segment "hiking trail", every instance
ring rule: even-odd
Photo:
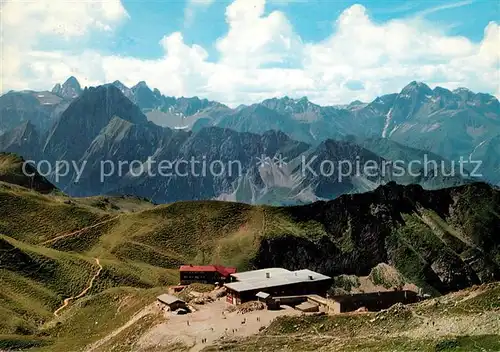
[[[72,296],[67,298],[63,300],[63,305],[60,307],[55,311],[54,312],[54,316],[59,316],[58,313],[67,306],[69,305],[70,301],[81,298],[82,297],[91,289],[95,280],[100,275],[101,271],[103,268],[98,258],[94,258],[94,259],[99,267],[98,271],[96,273],[91,279],[89,282],[89,284],[81,293],[76,296]]]
[[[53,238],[40,243],[40,245],[45,245],[53,243],[61,239],[75,235],[76,235],[89,229],[94,228],[117,219],[121,215],[117,215],[117,216],[111,218],[97,223],[81,229],[65,234],[57,236]]]

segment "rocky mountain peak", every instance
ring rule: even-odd
[[[472,91],[465,87],[460,87],[455,89],[454,88],[453,93],[457,94],[464,93],[472,93]]]
[[[113,85],[102,85],[104,86],[91,87],[84,92],[78,99],[73,102],[63,114],[64,115],[79,109],[86,111],[95,111],[99,107],[99,111],[106,115],[106,119],[111,119],[112,115],[117,115],[134,123],[146,123],[147,120],[138,107],[133,104],[130,100],[126,98],[119,88]]]
[[[63,86],[72,87],[70,88],[80,89],[81,91],[81,87],[79,81],[74,76],[70,76],[65,82],[63,85]]]
[[[445,88],[437,86],[438,87],[435,87],[433,91],[434,95],[441,96],[450,96],[454,94],[449,90]]]
[[[55,94],[59,94],[62,88],[61,84],[59,83],[58,83],[52,88],[51,92]]]
[[[429,86],[422,82],[412,81],[406,86],[402,89],[401,94],[417,94],[421,95],[423,94],[428,95],[432,95],[433,92]]]
[[[433,93],[429,86],[421,82],[413,81],[406,85],[397,96],[390,115],[386,116],[386,122],[384,132],[389,132],[392,128],[388,130],[386,128],[395,123],[398,124],[410,119],[415,112],[432,97]]]
[[[464,101],[465,101],[469,100],[473,98],[475,94],[470,90],[466,88],[462,87],[456,88],[458,89],[453,90],[453,94],[454,94],[459,97]]]
[[[63,98],[68,99],[73,99],[77,97],[82,93],[82,89],[80,84],[74,76],[70,76],[63,84],[56,84],[52,90],[52,94],[53,93]]]
[[[136,105],[133,104],[118,88],[113,85],[103,85],[105,86],[91,87],[85,90],[78,98],[74,99],[53,127],[45,144],[44,149],[45,154],[55,159],[63,157],[76,160],[81,156],[81,145],[88,145],[111,120],[114,116],[118,116],[127,121],[139,124],[147,124],[147,118]]]
[[[359,100],[356,100],[352,102],[347,106],[350,107],[354,107],[363,106],[367,104],[363,102]],[[379,99],[378,97],[377,99]]]
[[[128,89],[128,87],[120,81],[119,80],[115,80],[112,84],[121,90],[126,89]]]
[[[130,88],[129,88],[119,80],[115,80],[111,85],[112,85],[119,89],[125,96],[131,100],[133,100],[133,94]]]
[[[132,90],[135,90],[140,88],[144,89],[145,88],[150,90],[150,89],[146,82],[145,81],[141,81],[136,84],[136,85],[132,87]]]
[[[318,110],[319,106],[316,105],[310,102],[307,97],[303,97],[298,99],[294,99],[287,96],[279,98],[266,99],[260,104],[272,110],[274,110],[282,114],[298,114],[303,113],[311,109]]]

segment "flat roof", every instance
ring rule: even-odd
[[[256,297],[264,299],[268,299],[266,298],[270,297],[270,294],[266,293],[261,291],[262,292],[258,292],[256,295]]]
[[[161,302],[165,304],[172,304],[177,302],[184,303],[185,303],[184,301],[175,296],[174,296],[167,294],[163,294],[157,297],[157,299]]]
[[[320,307],[316,304],[312,303],[305,301],[307,302],[303,302],[296,306],[295,305],[295,309],[300,310],[307,310],[317,308],[319,308]]]
[[[266,273],[268,273],[272,277],[276,276],[289,274],[290,272],[289,270],[282,268],[269,268],[265,269],[262,269],[250,271],[233,273],[230,275],[235,278],[239,281],[245,281],[253,279],[262,278],[266,278]]]
[[[235,291],[240,292],[263,289],[288,285],[309,282],[317,282],[332,279],[325,275],[306,269],[291,271],[281,268],[269,268],[240,273],[230,275],[241,281],[239,281],[225,284],[226,287]],[[270,273],[268,278],[265,273]]]

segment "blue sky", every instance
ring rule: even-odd
[[[48,89],[73,74],[85,85],[97,85],[118,79],[130,86],[142,80],[167,95],[184,96],[202,96],[232,105],[255,102],[273,96],[308,97],[319,104],[344,103],[357,99],[368,101],[379,95],[398,91],[411,81],[416,80],[453,89],[462,86],[500,96],[500,5],[494,0],[428,0],[424,1],[346,0],[100,0],[75,2],[70,0],[39,0],[31,2],[12,0],[2,5],[4,31],[3,50],[2,92],[9,89]]]
[[[369,11],[373,19],[378,22],[384,22],[395,18],[410,17],[427,10],[435,11],[424,15],[428,19],[449,28],[448,33],[467,37],[477,42],[482,39],[485,26],[491,21],[499,20],[500,6],[497,2],[489,0],[465,1],[396,1],[378,0],[358,1],[336,0],[308,0],[310,1],[271,2],[266,9],[267,14],[275,10],[284,12],[304,41],[319,41],[331,34],[332,20],[338,16],[343,10],[356,3],[364,5]],[[224,15],[225,9],[230,1],[216,1],[209,7],[198,6],[195,17],[191,24],[185,24],[184,12],[189,2],[185,0],[159,0],[153,1],[123,0],[123,4],[131,18],[118,29],[115,41],[94,41],[92,47],[115,54],[128,55],[145,58],[159,58],[164,53],[158,43],[165,34],[182,30],[186,44],[199,44],[208,50],[211,59],[217,59],[217,52],[213,45],[216,39],[223,36],[227,29]],[[450,5],[455,7],[445,8]]]

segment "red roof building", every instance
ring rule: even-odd
[[[180,285],[187,285],[193,283],[201,283],[214,284],[218,282],[221,283],[226,281],[230,275],[236,273],[236,268],[232,267],[226,267],[218,265],[182,265],[179,270],[180,272]]]

